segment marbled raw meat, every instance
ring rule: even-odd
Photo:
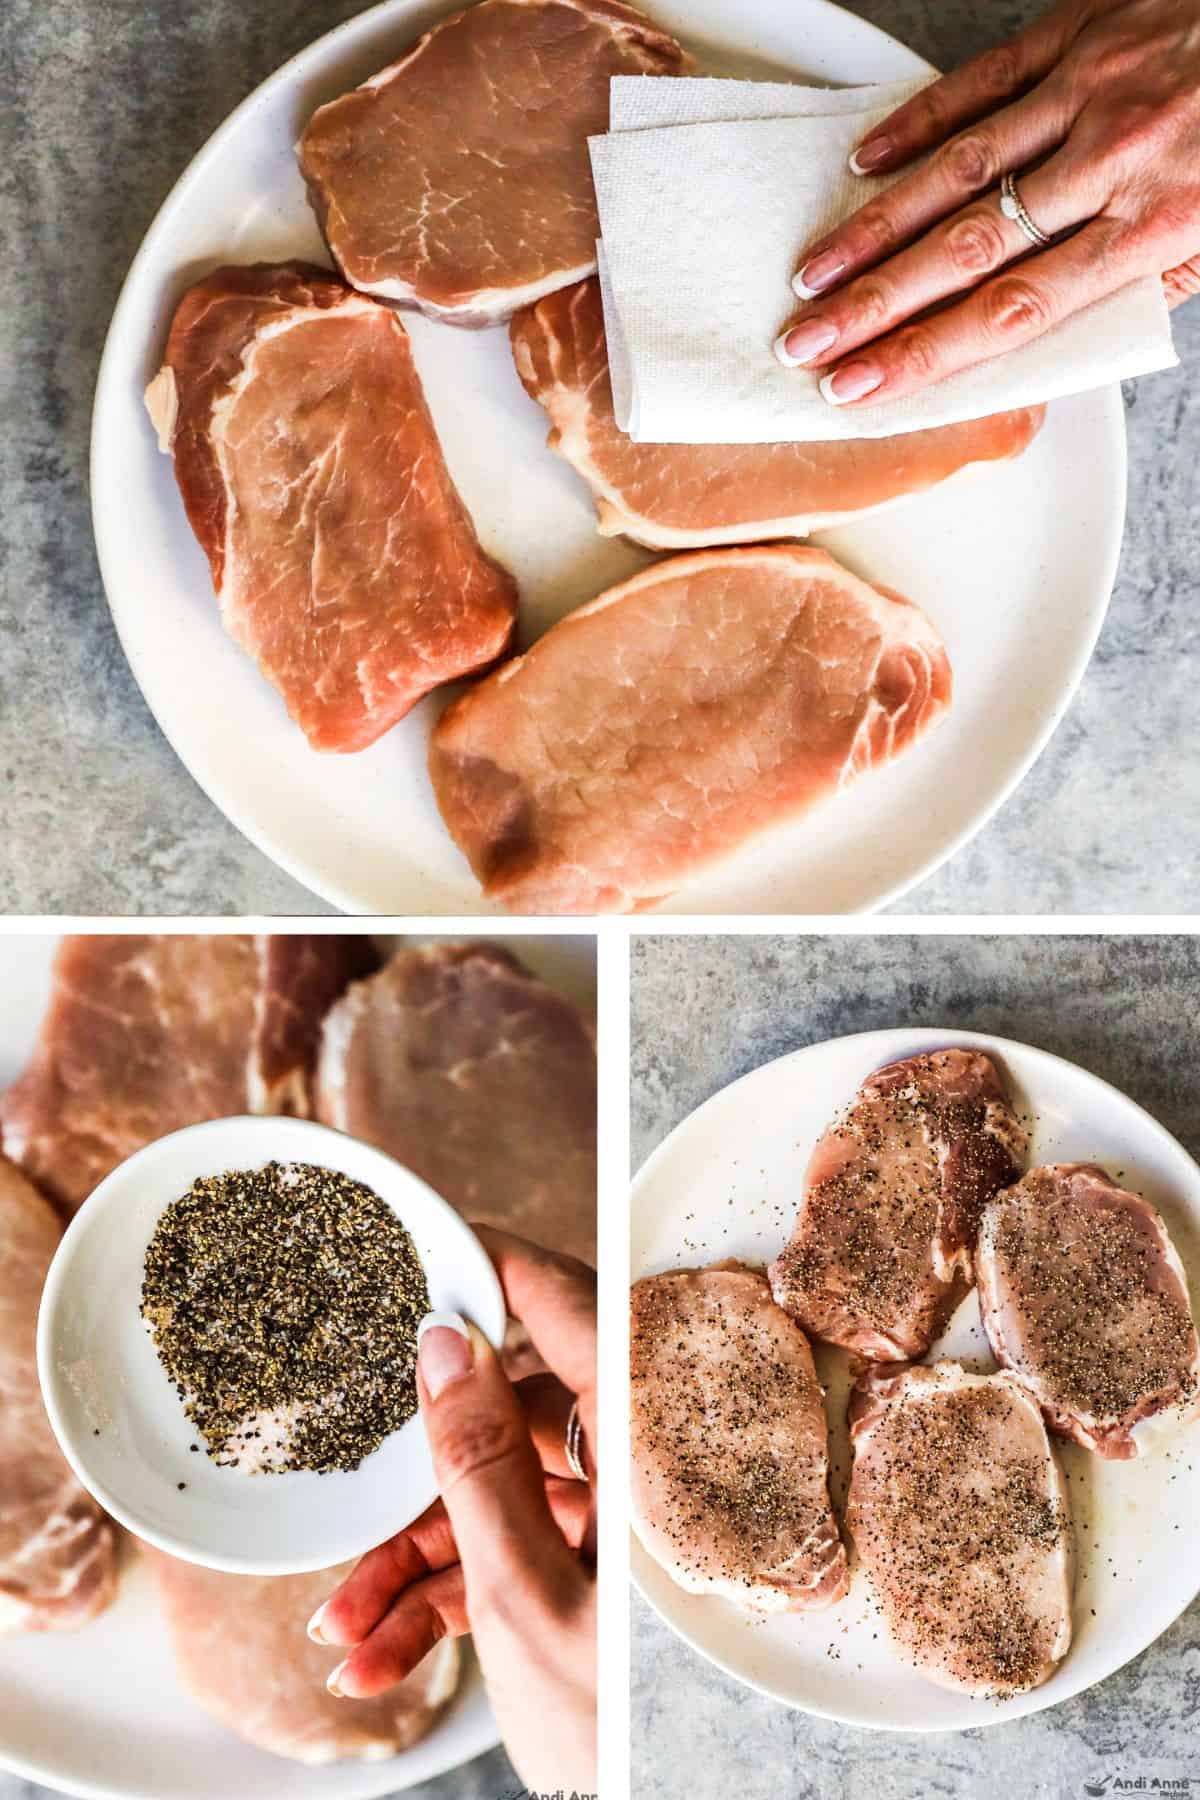
[[[308,1618],[350,1571],[352,1563],[310,1575],[258,1578],[210,1570],[146,1549],[166,1611],[180,1676],[186,1688],[203,1708],[236,1735],[263,1750],[312,1766],[347,1760],[377,1761],[407,1749],[426,1736],[457,1689],[462,1655],[456,1639],[443,1639],[404,1682],[372,1700],[341,1699],[328,1693],[325,1681],[345,1652],[321,1647],[305,1635]]]
[[[650,548],[673,550],[807,535],[938,485],[968,467],[1021,455],[1040,429],[1046,410],[1040,406],[890,438],[841,440],[809,444],[719,445],[636,444],[618,427],[614,414],[598,278],[556,291],[515,315],[510,329],[515,366],[529,394],[548,412],[552,427],[548,441],[589,485],[596,507],[601,535],[622,534]]]
[[[378,958],[366,935],[131,935],[66,937],[56,955],[51,997],[29,1065],[0,1099],[0,1137],[4,1150],[67,1214],[77,1209],[103,1177],[133,1152],[170,1131],[211,1118],[247,1113],[310,1112],[311,1080],[322,1019],[350,980],[376,967]]]
[[[59,1449],[42,1404],[36,1364],[36,1324],[42,1288],[62,1231],[51,1207],[15,1166],[0,1158],[0,1422],[0,1633],[72,1629],[85,1624],[112,1601],[116,1588],[115,1529],[72,1474]]]
[[[872,1365],[861,1371],[851,1396],[850,1421],[854,1457],[845,1520],[898,1652],[934,1683],[980,1697],[1004,1698],[1037,1687],[1055,1673],[1070,1647],[1073,1544],[1066,1484],[1035,1401],[1009,1374],[971,1374],[955,1362],[928,1365]]]
[[[513,955],[486,942],[400,949],[379,973],[353,985],[327,1016],[316,1078],[321,1119],[378,1146],[412,1169],[470,1220],[496,1225],[551,1248],[594,1262],[596,1245],[596,1057],[593,1031],[574,1004],[529,973]]]
[[[978,1248],[978,1274],[982,1320],[995,1357],[1035,1396],[1052,1429],[1106,1458],[1127,1459],[1142,1453],[1180,1424],[1200,1416],[1200,1350],[1183,1265],[1160,1214],[1146,1199],[1119,1186],[1096,1164],[1076,1163],[1041,1166],[995,1197],[984,1210]]]
[[[977,1050],[950,1048],[890,1063],[867,1077],[848,1109],[827,1128],[808,1161],[799,1213],[788,1244],[769,1270],[774,1297],[814,1335],[874,1360],[901,1360],[925,1354],[974,1279],[974,1246],[982,1207],[999,1189],[1016,1179],[1027,1140],[993,1060]]]
[[[866,584],[818,549],[779,545],[697,552],[662,561],[564,618],[529,650],[452,704],[434,729],[428,762],[442,816],[489,898],[526,913],[632,912],[653,905],[766,829],[801,816],[866,772],[901,755],[942,718],[950,703],[951,671],[941,637],[918,607]]]
[[[635,1528],[648,1553],[688,1592],[716,1594],[757,1612],[799,1612],[833,1605],[848,1592],[847,1563],[829,1500],[827,1431],[823,1397],[806,1336],[774,1303],[764,1277],[732,1263],[705,1269],[672,1271],[637,1281],[631,1293],[631,1400],[632,1505]]]
[[[299,154],[311,199],[334,258],[355,287],[457,325],[482,326],[508,317],[516,308],[595,269],[599,226],[586,139],[608,126],[610,78],[621,75],[680,75],[688,62],[677,43],[637,10],[613,0],[483,0],[437,24],[401,57],[358,88],[318,109],[304,132]]]
[[[392,309],[363,296],[324,269],[291,263],[219,268],[188,289],[176,308],[162,369],[146,393],[163,449],[171,451],[188,519],[208,559],[224,625],[277,690],[314,749],[344,753],[368,748],[434,687],[488,667],[510,648],[516,617],[516,583],[483,549],[445,464],[402,321]]]

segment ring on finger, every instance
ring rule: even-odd
[[[565,1460],[576,1479],[586,1482],[588,1478],[583,1455],[584,1437],[577,1401],[572,1404],[566,1427],[564,1445]]]
[[[1003,176],[1000,186],[1000,209],[1004,216],[1014,221],[1031,243],[1037,247],[1045,247],[1051,243],[1051,237],[1042,231],[1033,220],[1020,195],[1015,178],[1010,171]]]

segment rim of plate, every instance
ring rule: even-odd
[[[648,1183],[671,1152],[675,1142],[705,1112],[769,1068],[811,1057],[832,1047],[887,1040],[913,1045],[913,1053],[962,1045],[994,1050],[1003,1057],[1009,1050],[1084,1078],[1124,1111],[1135,1115],[1139,1127],[1192,1170],[1197,1186],[1196,1206],[1200,1212],[1200,1165],[1175,1135],[1135,1100],[1108,1081],[1067,1058],[1016,1039],[946,1027],[885,1028],[853,1033],[803,1046],[763,1063],[715,1092],[677,1124],[639,1168],[630,1186],[631,1215],[644,1183]],[[933,1735],[988,1728],[1050,1710],[1105,1681],[1145,1652],[1200,1594],[1200,1575],[1191,1591],[1183,1595],[1172,1617],[1099,1676],[1066,1689],[1052,1699],[975,1720],[968,1726],[927,1725],[917,1721],[901,1726],[846,1716],[827,1707],[797,1700],[794,1695],[749,1677],[729,1659],[716,1654],[666,1611],[642,1581],[637,1560],[643,1558],[649,1568],[658,1568],[631,1529],[630,1580],[637,1593],[661,1621],[695,1653],[744,1686],[790,1708],[862,1730]],[[1031,1699],[1045,1689],[1034,1689],[1019,1699]],[[630,1269],[631,1282],[639,1277]]]
[[[908,894],[951,860],[993,820],[1031,771],[1059,727],[1075,697],[1092,658],[1111,603],[1123,543],[1128,485],[1128,452],[1123,403],[1119,384],[1098,391],[1113,433],[1114,463],[1112,505],[1103,512],[1109,522],[1108,537],[1103,550],[1103,581],[1097,588],[1091,625],[1084,634],[1069,669],[1058,701],[1023,756],[1018,758],[1008,778],[962,831],[912,875],[903,879],[870,905],[857,909],[862,916],[883,910]]]
[[[84,1800],[129,1800],[130,1794],[147,1795],[149,1791],[65,1776],[48,1765],[13,1752],[0,1745],[0,1773],[9,1773],[40,1784],[51,1783],[58,1792]],[[390,1771],[386,1762],[379,1763],[380,1780],[386,1784],[374,1790],[374,1800],[388,1800],[388,1796],[409,1791],[416,1780],[428,1781],[452,1772],[502,1744],[498,1729],[494,1729],[494,1735],[471,1751],[467,1757],[460,1757],[409,1781],[405,1781],[403,1768]],[[481,1680],[470,1637],[466,1641],[466,1652],[471,1658],[475,1675]],[[346,1761],[342,1766],[357,1773],[362,1772],[362,1762]],[[449,1717],[458,1703],[456,1694],[443,1718]],[[281,1767],[303,1768],[300,1764],[291,1765],[281,1757]],[[409,1752],[398,1752],[393,1761],[400,1762]]]
[[[364,901],[332,879],[315,880],[294,849],[279,842],[273,826],[244,810],[239,792],[204,777],[180,749],[167,722],[149,697],[148,677],[122,629],[119,610],[110,593],[109,521],[102,517],[97,501],[100,424],[116,379],[118,329],[131,294],[177,209],[222,151],[225,140],[265,98],[301,75],[304,68],[391,14],[408,10],[408,0],[382,0],[301,48],[238,103],[195,153],[170,189],[149,226],[127,271],[106,334],[92,406],[89,466],[90,510],[99,566],[110,615],[127,662],[157,726],[181,764],[211,802],[247,840],[290,877],[326,903],[353,917],[379,913],[378,903]],[[1091,659],[1110,602],[1123,537],[1126,500],[1127,445],[1120,391],[1116,387],[1101,391],[1114,442],[1114,491],[1103,513],[1109,529],[1101,560],[1103,575],[1091,623],[1068,666],[1060,698],[1004,781],[970,821],[921,865],[866,900],[846,916],[867,915],[883,910],[923,883],[987,826],[1028,774],[1063,719]],[[898,39],[831,0],[797,0],[800,8],[839,15],[866,38],[887,44],[918,68],[934,67]],[[669,904],[647,916],[670,917]]]

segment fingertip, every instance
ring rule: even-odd
[[[337,1611],[334,1607],[335,1596],[331,1596],[330,1600],[318,1607],[307,1624],[306,1635],[311,1641],[324,1647],[341,1647],[350,1652],[357,1644],[360,1638],[352,1631],[348,1631],[340,1625]]]
[[[350,1697],[342,1684],[350,1658],[346,1658],[338,1664],[329,1675],[326,1682],[327,1691],[333,1696],[339,1698]]]
[[[422,1322],[418,1330],[418,1371],[426,1393],[434,1402],[446,1388],[469,1377],[475,1369],[478,1352],[478,1332],[473,1339],[467,1322],[456,1312],[431,1312]]]
[[[418,1347],[428,1330],[443,1328],[453,1330],[465,1338],[468,1337],[467,1321],[458,1313],[450,1310],[432,1310],[420,1322],[417,1333]]]
[[[855,175],[861,177],[877,173],[891,160],[895,147],[890,136],[878,133],[867,139],[852,152],[848,161],[849,170]]]
[[[777,359],[784,367],[793,368],[800,366],[799,359],[790,354],[787,345],[791,333],[790,329],[780,334],[774,341],[774,352]]]
[[[883,385],[884,371],[878,364],[866,357],[841,364],[819,380],[818,385],[822,397],[831,405],[841,406],[862,400]]]

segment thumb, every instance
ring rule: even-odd
[[[452,1525],[465,1580],[469,1615],[500,1590],[510,1598],[549,1581],[557,1588],[579,1571],[554,1521],[546,1496],[542,1468],[520,1403],[495,1351],[481,1332],[455,1314],[434,1313],[423,1322],[419,1335],[418,1380],[420,1403],[441,1494]]]

